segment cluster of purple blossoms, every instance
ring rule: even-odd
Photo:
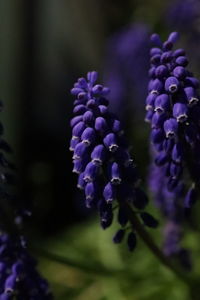
[[[14,238],[3,232],[0,235],[0,300],[24,299],[37,300],[49,299],[53,299],[52,295],[50,291],[47,282],[39,274],[36,269],[36,262],[28,253],[26,248],[25,241],[22,237],[18,238]]]
[[[12,152],[10,145],[3,139],[3,126],[0,122],[0,227],[2,231],[0,234],[0,300],[25,299],[36,300],[49,299],[53,299],[52,295],[49,290],[47,282],[42,278],[36,270],[36,261],[27,252],[25,239],[21,234],[22,224],[25,216],[31,213],[25,208],[24,204],[16,195],[16,181],[15,166],[6,157],[6,153]],[[4,232],[13,232],[12,235]],[[0,107],[2,111],[2,103],[0,103]]]
[[[151,40],[155,46],[150,50],[151,60],[151,67],[149,71],[150,80],[148,88],[149,93],[146,99],[146,121],[151,122],[151,139],[153,150],[153,156],[155,165],[154,170],[158,175],[152,177],[156,180],[151,186],[155,185],[155,190],[159,180],[161,185],[162,194],[157,194],[157,202],[166,216],[175,227],[183,222],[185,211],[190,209],[196,200],[197,194],[197,189],[200,177],[200,159],[198,154],[200,147],[200,104],[198,90],[199,86],[199,82],[187,68],[188,62],[183,49],[173,50],[173,46],[178,38],[178,34],[174,31],[163,44],[157,34],[151,35]],[[170,242],[164,244],[168,246]],[[166,234],[170,238],[170,234]]]
[[[79,78],[71,92],[76,98],[73,113],[76,115],[71,119],[72,135],[70,149],[73,153],[73,163],[74,165],[73,172],[78,174],[78,182],[77,187],[84,190],[86,207],[95,207],[99,210],[101,224],[104,229],[108,227],[112,224],[113,216],[113,208],[118,208],[118,222],[122,227],[116,234],[113,239],[115,243],[120,243],[124,237],[126,230],[132,228],[127,237],[127,242],[130,250],[134,250],[136,243],[136,235],[132,226],[127,227],[129,220],[127,209],[127,202],[134,206],[135,208],[143,210],[148,202],[147,195],[138,187],[139,179],[137,170],[130,156],[127,143],[122,128],[121,123],[113,113],[109,112],[108,107],[109,103],[106,97],[109,92],[108,88],[96,83],[97,79],[97,72],[88,72],[87,79],[83,78]],[[138,212],[145,225],[152,227],[157,227],[157,222],[152,216],[145,212]]]

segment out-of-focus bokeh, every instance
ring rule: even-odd
[[[105,232],[99,227],[97,215],[84,207],[82,196],[76,188],[76,176],[72,175],[71,153],[69,151],[70,129],[69,122],[72,115],[72,99],[70,89],[77,78],[84,75],[90,70],[98,70],[103,83],[111,88],[110,100],[112,110],[119,113],[134,151],[134,157],[140,169],[144,184],[147,173],[148,161],[148,126],[143,123],[145,112],[144,106],[148,73],[149,33],[157,31],[164,39],[170,31],[179,31],[181,35],[179,44],[185,47],[190,61],[190,68],[200,77],[200,9],[198,0],[157,1],[129,0],[125,1],[113,0],[51,0],[17,1],[5,0],[0,2],[0,96],[4,102],[5,109],[1,116],[5,127],[5,134],[15,151],[14,159],[19,167],[20,187],[20,196],[33,206],[33,216],[28,230],[31,243],[41,249],[36,250],[41,263],[41,271],[50,281],[56,299],[98,300],[153,299],[187,300],[187,289],[170,272],[164,269],[141,243],[135,253],[129,253],[123,245],[119,247],[112,244],[112,235],[115,228]],[[51,257],[44,258],[42,248],[66,258],[65,262],[53,262]],[[195,235],[188,237],[185,242],[193,246],[195,255],[199,250]],[[158,228],[153,234],[158,243],[160,233]]]

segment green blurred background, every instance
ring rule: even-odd
[[[140,241],[135,253],[129,253],[125,245],[116,246],[112,244],[112,236],[116,229],[115,226],[105,231],[100,228],[96,214],[85,210],[82,197],[76,189],[76,176],[71,175],[71,155],[68,150],[70,135],[69,121],[72,115],[72,100],[69,91],[77,77],[85,75],[88,70],[98,70],[102,79],[108,79],[108,63],[116,49],[108,50],[115,36],[126,28],[140,24],[145,27],[148,34],[156,30],[164,39],[171,30],[181,30],[181,39],[179,44],[186,47],[192,68],[200,76],[200,51],[199,6],[192,0],[173,1],[117,0],[49,0],[19,1],[3,0],[0,5],[0,95],[6,106],[2,116],[5,128],[5,136],[15,150],[14,159],[19,167],[20,187],[20,196],[28,202],[33,203],[33,217],[29,224],[28,234],[30,242],[33,246],[33,251],[39,258],[41,271],[49,280],[56,299],[99,300],[124,300],[128,299],[143,300],[184,300],[188,299],[187,287],[159,264],[146,247]],[[122,99],[122,105],[126,108],[121,116],[131,144],[133,144],[134,157],[140,167],[144,185],[147,174],[148,156],[148,126],[143,123],[145,112],[143,106],[145,99],[137,97],[134,87],[129,98]],[[170,21],[170,11],[179,3],[189,2],[189,6],[194,7],[195,14],[189,20],[190,12],[186,13],[186,21],[178,8],[177,20]],[[194,248],[193,255],[195,259],[195,272],[198,272],[199,235],[195,233],[187,235],[184,243]],[[153,233],[156,240],[161,243],[162,230],[158,229]],[[47,255],[46,251],[61,256],[64,261],[59,261],[60,257]],[[159,214],[151,203],[150,208],[160,218]],[[133,72],[139,71],[140,67],[132,65]],[[139,88],[145,92],[144,84]],[[146,73],[146,65],[141,66]],[[115,67],[117,60],[111,65]]]

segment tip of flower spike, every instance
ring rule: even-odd
[[[93,85],[95,83],[98,77],[98,72],[94,71],[89,72],[87,73],[87,77],[88,81],[90,81]]]

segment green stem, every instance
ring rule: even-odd
[[[128,203],[127,202],[126,207],[126,208],[129,218],[130,221],[133,226],[134,230],[137,232],[140,237],[158,260],[170,270],[174,273],[183,281],[188,285],[191,286],[192,282],[193,282],[190,277],[182,272],[175,266],[171,263],[171,262],[163,253],[154,242],[152,238],[149,233],[145,230],[144,226],[141,223],[137,216],[134,212],[130,204]]]
[[[43,249],[39,248],[31,247],[33,251],[34,252],[39,256],[41,256],[49,260],[55,261],[56,262],[62,264],[78,269],[87,273],[91,273],[96,275],[105,276],[110,276],[118,274],[118,275],[126,273],[122,270],[114,270],[106,268],[103,266],[95,262],[95,264],[94,265],[90,265],[87,261],[86,263],[82,261],[76,261],[70,258],[64,257],[61,256],[54,253],[51,253]]]

